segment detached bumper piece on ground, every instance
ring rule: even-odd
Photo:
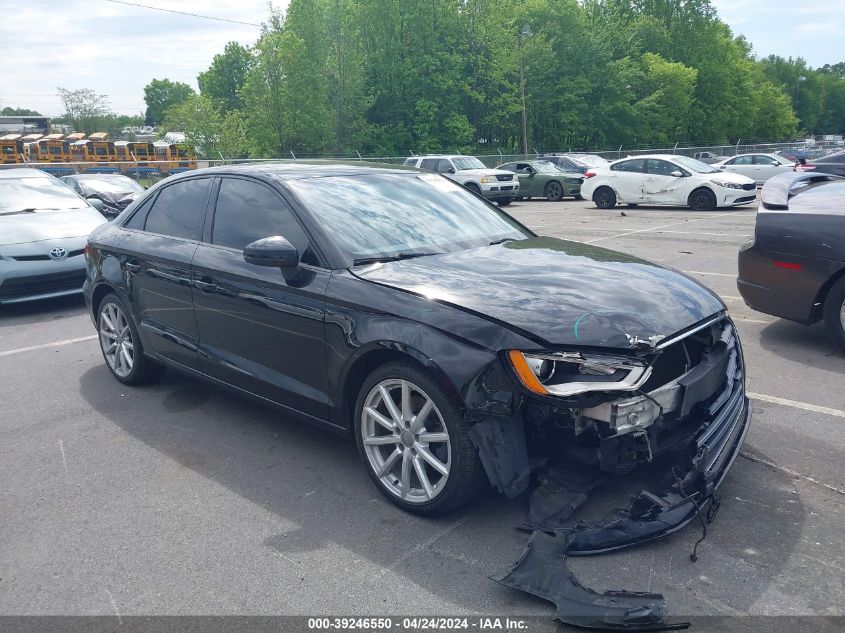
[[[565,564],[568,540],[565,536],[557,537],[538,531],[532,534],[524,551],[513,567],[504,575],[492,577],[494,581],[505,586],[521,590],[554,603],[557,609],[554,619],[562,623],[586,628],[646,631],[670,630],[687,628],[690,623],[683,622],[674,624],[666,622],[665,602],[661,594],[640,592],[614,591],[598,593],[581,585]]]
[[[530,494],[529,517],[519,528],[534,530],[523,554],[509,572],[492,580],[554,602],[557,606],[556,619],[567,624],[598,629],[657,630],[684,628],[685,624],[668,624],[662,595],[614,591],[600,594],[581,586],[565,565],[566,556],[592,555],[634,546],[674,533],[698,517],[704,531],[720,507],[716,491],[739,452],[750,422],[750,408],[745,394],[742,357],[734,328],[728,321],[714,322],[698,339],[703,348],[694,364],[688,361],[682,374],[648,392],[638,392],[653,404],[658,414],[650,425],[640,430],[599,439],[597,464],[592,468],[561,459],[538,461],[538,457],[521,451],[524,443],[509,441],[510,450],[502,450],[500,441],[518,436],[521,428],[515,417],[475,427],[473,435],[492,483],[508,496],[525,489],[524,482],[533,479],[536,485]],[[652,491],[643,490],[632,496],[629,508],[614,510],[604,521],[567,525],[567,520],[602,480],[602,471],[621,472],[607,465],[635,464],[630,455],[646,455],[654,473],[662,475]],[[620,409],[629,404],[624,398],[605,408]],[[633,442],[644,443],[644,450],[631,450]],[[602,412],[595,405],[581,413]],[[692,349],[696,341],[689,341],[682,350]],[[690,558],[696,560],[695,548]]]

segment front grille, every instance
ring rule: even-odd
[[[46,254],[40,255],[17,256],[10,258],[16,261],[44,261],[52,259]],[[84,252],[82,248],[78,250],[70,251],[66,257],[69,258],[83,255]]]
[[[0,286],[0,300],[16,299],[70,290],[81,289],[86,277],[86,270],[75,270],[42,275],[8,278]]]
[[[497,175],[496,177],[498,181],[502,182],[505,181],[512,181],[513,179],[513,175]]]
[[[748,184],[744,184],[742,188],[744,189],[742,190],[755,190],[756,188],[756,184],[754,183],[750,183]]]
[[[741,197],[736,199],[733,203],[737,204],[754,201],[756,198],[756,196],[744,196],[746,197]]]
[[[513,190],[513,186],[503,186],[499,189],[502,191],[509,191]]]

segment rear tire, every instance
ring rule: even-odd
[[[633,208],[635,208],[639,206],[638,204],[634,203],[628,203],[627,206]]]
[[[698,211],[710,211],[716,209],[716,197],[709,189],[700,189],[693,192],[689,197],[688,204],[691,210]]]
[[[595,191],[593,195],[593,201],[599,209],[609,209],[615,207],[617,202],[616,195],[614,191],[610,187],[602,186]]]
[[[122,383],[135,386],[151,382],[159,378],[165,371],[165,367],[144,354],[143,346],[129,311],[116,293],[110,293],[102,299],[97,309],[97,325],[101,350],[107,367],[115,378]]]
[[[838,347],[840,351],[845,352],[845,278],[840,278],[833,286],[828,293],[823,308],[824,323],[828,334],[832,342]]]
[[[555,181],[551,181],[545,186],[544,194],[548,201],[556,202],[561,200],[563,196],[563,187],[559,182]]]
[[[393,361],[378,368],[363,382],[356,402],[354,426],[356,442],[367,473],[382,493],[393,503],[406,511],[425,516],[441,515],[467,503],[479,493],[487,480],[476,449],[469,435],[470,428],[459,405],[424,368],[405,361]],[[414,421],[425,407],[429,407],[421,428],[414,428]],[[385,392],[392,401],[392,410],[384,398]],[[407,407],[402,406],[407,388]]]

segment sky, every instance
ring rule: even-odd
[[[153,78],[167,78],[187,83],[197,89],[196,75],[208,67],[214,55],[222,51],[228,40],[253,45],[261,27],[210,20],[137,7],[106,0],[0,0],[0,107],[26,107],[54,117],[63,110],[55,88],[89,88],[108,96],[112,110],[125,115],[144,112],[143,87]],[[757,55],[802,56],[813,66],[845,61],[845,0],[711,0],[722,19],[751,42]],[[125,0],[139,4],[255,24],[267,20],[268,0]],[[289,0],[272,0],[275,8],[285,8]]]

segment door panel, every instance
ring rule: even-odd
[[[247,178],[222,177],[211,223],[193,261],[194,298],[200,341],[200,365],[205,373],[241,388],[317,418],[324,419],[328,416],[328,405],[324,334],[325,295],[331,271],[321,268],[305,231],[283,199],[267,185]],[[302,264],[296,269],[288,271],[246,263],[243,258],[243,248],[255,240],[277,235],[285,236],[298,250]]]
[[[663,204],[685,205],[687,201],[688,180],[684,177],[672,176],[671,174],[676,171],[681,171],[679,167],[663,160],[650,159],[646,160],[646,173],[644,181],[643,192],[646,201]]]
[[[253,393],[322,419],[328,416],[328,404],[324,338],[325,294],[329,277],[329,271],[301,267],[298,280],[286,281],[281,269],[261,267],[246,263],[241,253],[232,249],[202,244],[194,255],[195,305],[200,337],[200,364],[203,372]]]
[[[640,159],[635,159],[614,165],[615,169],[611,169],[611,174],[610,181],[621,201],[634,203],[642,201],[643,197],[643,189],[645,176],[644,169],[644,160]]]

